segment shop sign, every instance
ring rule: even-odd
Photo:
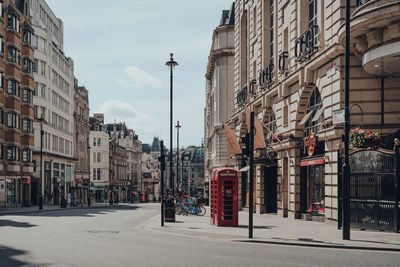
[[[21,178],[21,183],[24,184],[30,184],[30,179],[28,178]]]
[[[314,155],[314,154],[317,143],[317,137],[314,133],[310,133],[308,137],[304,142],[305,147],[307,148],[309,158],[310,157]]]
[[[323,158],[318,158],[320,159],[316,159],[308,160],[300,162],[300,166],[304,166],[319,165],[325,164],[325,159]]]
[[[345,121],[345,109],[341,109],[337,110],[334,110],[332,116],[333,114],[333,118],[332,121],[334,125],[344,123]]]

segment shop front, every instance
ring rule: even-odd
[[[318,137],[314,133],[310,133],[304,141],[304,147],[301,154],[300,171],[300,204],[301,214],[307,216],[318,216],[325,217],[325,161],[324,157],[325,153],[324,149],[325,145],[325,141],[318,141]]]

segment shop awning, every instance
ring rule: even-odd
[[[227,141],[228,151],[231,155],[241,154],[242,152],[238,143],[237,138],[234,132],[225,124],[223,126]]]
[[[131,193],[135,195],[138,195],[138,193],[133,190],[131,190]]]
[[[314,110],[315,109],[311,109],[309,112],[309,113],[306,114],[300,122],[299,125],[303,125],[304,124],[308,121],[312,114]]]
[[[256,115],[255,117],[254,115],[254,126],[255,130],[254,143],[254,148],[257,149],[265,149],[266,147],[263,130],[261,123]],[[246,114],[246,121],[248,132],[250,132],[250,111],[247,107],[245,110]]]
[[[318,109],[315,115],[312,120],[312,122],[319,120],[319,118],[320,118],[322,114],[324,109],[322,108],[324,107],[322,107]]]

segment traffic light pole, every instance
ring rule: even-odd
[[[164,175],[165,165],[165,161],[164,146],[163,141],[162,139],[160,143],[161,147],[161,154],[159,158],[161,168],[160,187],[160,193],[161,211],[161,226],[164,226]]]

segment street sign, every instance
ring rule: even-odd
[[[344,123],[345,121],[345,109],[340,109],[338,110],[334,110],[333,113],[333,117],[332,121],[334,125]]]

